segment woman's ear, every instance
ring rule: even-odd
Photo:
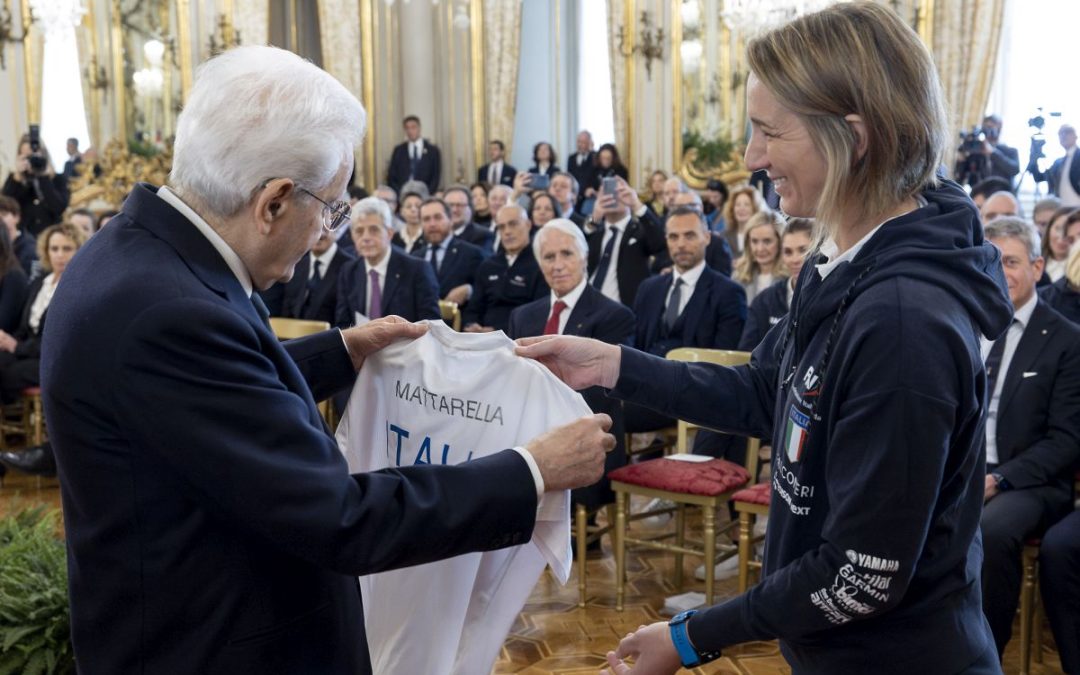
[[[861,160],[865,155],[867,151],[868,141],[868,137],[866,125],[861,116],[857,114],[847,114],[844,119],[852,129],[856,139],[856,154],[855,161]]]

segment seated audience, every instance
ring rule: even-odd
[[[665,203],[664,190],[666,182],[668,179],[668,174],[662,170],[656,170],[651,174],[648,184],[648,189],[641,197],[646,206],[656,215],[662,217],[665,213]]]
[[[1049,526],[1072,510],[1072,480],[1080,449],[1080,330],[1038,298],[1035,287],[1044,270],[1036,227],[1017,217],[1000,217],[986,224],[986,238],[1001,251],[1001,259],[1015,313],[1009,330],[994,341],[983,339],[982,352],[986,367],[988,408],[985,429],[986,481],[981,525],[984,554],[982,572],[983,608],[1001,656],[1010,638],[1022,582],[1022,549],[1027,538],[1040,535]]]
[[[421,204],[420,213],[426,247],[414,250],[413,255],[427,260],[434,270],[439,286],[439,297],[463,307],[472,294],[476,271],[485,257],[481,249],[455,236],[452,226],[450,207],[442,199],[430,198]]]
[[[557,172],[552,177],[549,192],[555,199],[559,210],[559,217],[570,220],[584,229],[588,218],[576,210],[577,199],[579,190],[578,180],[572,174],[565,172]]]
[[[742,256],[746,228],[751,218],[757,213],[766,208],[759,191],[752,186],[743,185],[733,189],[724,212],[725,227],[724,235],[734,256]]]
[[[615,195],[599,192],[591,219],[597,229],[588,236],[588,267],[591,285],[609,298],[629,306],[636,296],[639,285],[650,275],[650,258],[666,249],[663,227],[653,218],[638,219],[635,214],[645,215],[648,211],[640,202],[636,192],[620,177]]]
[[[596,156],[591,135],[587,130],[581,130],[576,137],[576,151],[569,156],[566,169],[576,180],[580,189],[578,199],[579,201],[575,208],[587,216],[591,213],[591,206],[586,205],[586,201],[595,198],[596,187],[594,189],[596,170]]]
[[[725,208],[729,195],[729,189],[722,180],[710,179],[707,183],[704,195],[704,203],[705,213],[711,232],[722,233],[727,225],[724,217]]]
[[[1072,322],[1080,325],[1080,244],[1074,244],[1069,251],[1063,277],[1051,284],[1039,287],[1038,291],[1042,300],[1059,313]]]
[[[55,173],[47,147],[41,145],[37,154],[32,152],[29,137],[25,135],[20,142],[14,170],[9,174],[2,188],[2,194],[15,199],[19,206],[21,215],[20,229],[35,238],[47,227],[61,221],[69,200],[69,194],[66,177]]]
[[[84,208],[72,209],[65,220],[82,229],[87,239],[91,237],[97,230],[97,220],[93,213],[89,210]]]
[[[777,278],[786,274],[780,263],[780,242],[783,225],[782,217],[776,212],[768,210],[755,214],[748,223],[743,236],[743,254],[735,261],[733,278],[746,288],[748,302],[752,303],[758,294],[768,288]]]
[[[490,209],[488,198],[490,186],[487,182],[477,182],[470,186],[470,191],[474,209],[473,222],[482,228],[493,229],[493,213]]]
[[[709,268],[726,276],[730,277],[732,272],[732,256],[731,251],[724,237],[719,233],[711,232],[705,252],[705,263]],[[692,190],[676,193],[671,208],[674,209],[683,206],[694,208],[698,213],[703,212],[703,203],[701,197]],[[655,255],[651,268],[654,273],[665,274],[671,273],[672,263],[668,250],[665,250]],[[643,222],[650,218],[657,219],[650,210],[641,217]]]
[[[324,229],[316,243],[298,262],[291,280],[285,283],[281,316],[288,318],[322,321],[333,324],[337,317],[338,278],[341,268],[354,257],[339,246],[335,236]]]
[[[536,144],[533,149],[533,164],[528,173],[535,175],[543,175],[551,178],[559,170],[558,165],[557,155],[550,143],[542,141]]]
[[[13,198],[6,196],[0,196],[0,218],[8,235],[9,241],[14,254],[28,278],[34,274],[34,265],[37,261],[37,246],[35,240],[23,232],[19,225],[21,211],[18,202]]]
[[[18,328],[27,297],[28,289],[28,277],[15,255],[9,239],[7,228],[0,228],[0,330],[9,333],[14,333]]]
[[[1011,192],[1011,185],[1009,181],[1003,178],[995,176],[991,176],[975,184],[971,189],[970,196],[977,208],[981,210],[985,202],[990,196],[999,192]]]
[[[381,200],[369,197],[358,202],[351,210],[350,236],[360,257],[344,262],[340,269],[337,286],[335,326],[345,328],[383,316],[398,315],[410,321],[440,318],[437,281],[430,265],[391,246],[392,222],[389,207]]]
[[[424,200],[419,193],[407,192],[402,195],[400,212],[404,225],[393,234],[392,243],[406,252],[411,254],[422,249],[426,244],[423,235],[423,229],[420,219],[420,205]]]
[[[987,198],[980,209],[980,216],[984,225],[998,217],[1005,216],[1020,216],[1021,214],[1019,202],[1011,191],[1001,191],[993,194]]]
[[[473,212],[472,196],[470,190],[463,186],[457,185],[449,188],[445,191],[443,200],[450,211],[454,238],[472,244],[480,249],[485,257],[494,253],[494,235],[488,228],[480,227],[472,222]]]
[[[1061,201],[1056,197],[1045,197],[1034,204],[1032,219],[1039,231],[1041,237],[1045,238],[1047,234],[1047,230],[1053,214],[1061,207]]]
[[[584,235],[576,225],[566,219],[555,219],[536,232],[532,246],[545,280],[551,290],[550,295],[514,309],[510,314],[508,335],[513,339],[543,335],[574,335],[593,338],[612,344],[629,344],[634,332],[634,316],[629,308],[606,297],[587,283],[586,262],[589,251]],[[610,432],[616,437],[616,447],[605,459],[605,474],[625,463],[623,420],[621,402],[607,396],[602,388],[594,387],[581,392],[593,412],[611,415],[613,422]],[[592,509],[614,500],[606,477],[590,487],[572,491],[572,500]]]
[[[1066,261],[1069,256],[1070,247],[1080,236],[1080,209],[1073,207],[1061,207],[1051,215],[1045,237],[1043,241],[1042,252],[1046,265],[1045,272],[1052,282],[1060,280],[1065,274]]]
[[[595,171],[591,188],[599,195],[602,185],[603,178],[610,177],[622,178],[625,182],[629,180],[629,174],[628,170],[621,160],[617,149],[615,145],[608,143],[602,145],[597,153]]]
[[[738,345],[739,351],[753,351],[773,326],[781,321],[788,312],[803,264],[812,244],[813,225],[811,220],[803,218],[791,218],[785,225],[781,243],[781,260],[787,272],[787,278],[779,280],[756,296],[750,306],[747,321]]]
[[[533,228],[526,211],[518,204],[510,204],[501,208],[496,217],[497,232],[501,242],[501,250],[495,255],[483,261],[477,269],[474,292],[463,314],[464,331],[471,332],[508,331],[509,317],[513,309],[548,295],[550,289],[545,281],[530,245],[530,238]]]
[[[545,191],[537,191],[532,193],[530,206],[528,210],[528,217],[534,229],[539,229],[548,222],[559,217],[559,209],[555,199],[551,194]]]

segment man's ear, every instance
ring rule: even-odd
[[[294,208],[294,199],[296,192],[295,182],[288,178],[279,178],[269,181],[256,195],[253,206],[256,224],[260,234],[268,234],[289,209]]]
[[[856,156],[854,160],[860,160],[866,155],[868,144],[868,135],[866,125],[861,116],[856,114],[847,114],[844,119],[852,129],[856,139]]]

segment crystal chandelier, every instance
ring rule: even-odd
[[[82,0],[30,0],[30,5],[35,22],[43,31],[47,39],[58,36],[67,36],[71,30],[80,24],[87,11],[83,5]]]
[[[728,28],[744,34],[752,34],[773,28],[804,14],[816,11],[834,3],[837,0],[724,0],[724,11],[720,14]]]

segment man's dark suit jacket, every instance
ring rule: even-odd
[[[503,163],[503,168],[500,177],[500,184],[512,187],[517,172],[516,168],[508,164],[504,158]],[[477,175],[477,182],[487,182],[490,163],[480,166]]]
[[[788,300],[788,285],[790,280],[786,277],[779,280],[757,295],[751,303],[748,312],[747,320],[740,338],[738,350],[752,352],[761,342],[774,325],[780,322],[789,311]]]
[[[713,349],[736,349],[747,315],[746,294],[741,285],[706,266],[696,284],[692,295],[676,322],[674,335],[669,336],[663,324],[667,296],[673,282],[673,273],[651,277],[641,284],[634,305],[636,327],[635,348],[660,356],[677,347],[695,347]]]
[[[579,206],[585,198],[585,192],[587,188],[593,187],[597,172],[595,151],[589,151],[579,167],[578,161],[579,153],[574,153],[570,155],[567,163],[567,172],[574,176],[578,183],[579,187],[577,202]]]
[[[37,259],[36,241],[30,235],[20,232],[14,241],[12,245],[14,253],[24,271],[28,277],[33,276],[34,270],[34,263]]]
[[[1041,299],[1071,322],[1080,325],[1080,292],[1070,284],[1065,276],[1054,283],[1037,288]]]
[[[570,314],[563,334],[593,338],[612,344],[630,344],[633,337],[635,321],[633,313],[627,307],[608,298],[587,284],[584,291]],[[574,502],[585,504],[588,509],[613,502],[614,498],[606,474],[626,463],[622,406],[621,402],[608,397],[602,387],[593,387],[580,392],[593,413],[607,413],[614,422],[610,432],[616,437],[616,448],[606,456],[604,476],[597,484],[571,492]],[[515,309],[510,314],[508,336],[513,339],[542,335],[551,310],[552,303],[550,295]]]
[[[1074,470],[1080,457],[1080,368],[1080,329],[1040,300],[1017,346],[1004,378],[997,414],[997,446],[999,465],[996,471],[1004,477],[1011,489],[1046,488],[1064,504],[1071,500]]]
[[[463,314],[463,325],[476,324],[504,331],[508,330],[510,314],[515,308],[549,295],[550,291],[532,251],[532,247],[527,245],[519,254],[512,266],[508,266],[505,254],[494,255],[483,262],[477,270],[474,291]]]
[[[1066,157],[1062,156],[1054,161],[1048,170],[1044,172],[1035,170],[1032,172],[1034,177],[1038,181],[1047,181],[1049,194],[1053,196],[1059,196],[1061,176],[1064,168]],[[1080,193],[1080,157],[1074,156],[1069,173],[1069,180],[1075,192]]]
[[[438,271],[437,276],[439,287],[439,299],[445,298],[451,290],[464,284],[474,284],[476,272],[485,256],[480,248],[453,236],[448,244]],[[429,248],[421,248],[414,251],[412,255],[427,261],[429,257]]]
[[[338,283],[340,271],[345,263],[355,259],[346,253],[339,247],[323,274],[321,280],[306,302],[308,277],[310,272],[311,258],[310,252],[304,255],[297,264],[292,278],[285,287],[282,311],[282,316],[289,318],[324,321],[333,324],[337,315],[336,306],[338,295]]]
[[[426,241],[422,233],[419,238],[414,241],[411,247],[407,245],[403,237],[396,231],[391,239],[391,243],[407,253],[411,254],[426,247]]]
[[[314,403],[352,384],[355,374],[338,330],[280,344],[220,255],[197,229],[142,184],[125,201],[123,211],[72,259],[54,298],[43,349],[44,406],[62,487],[69,568],[72,640],[81,673],[221,674],[256,673],[371,673],[356,576],[529,541],[535,517],[536,490],[527,463],[513,450],[453,467],[420,466],[352,475]]]
[[[460,233],[453,235],[459,240],[464,241],[479,248],[486,258],[494,253],[494,247],[495,235],[493,230],[487,227],[483,227],[471,222]]]
[[[438,284],[431,266],[424,261],[391,247],[382,293],[382,316],[397,315],[411,321],[442,318],[439,308]],[[344,328],[354,325],[356,312],[370,316],[366,298],[368,278],[365,261],[361,258],[349,260],[341,268],[338,281],[335,325]]]
[[[1014,178],[1020,171],[1018,150],[1002,143],[993,146],[993,151],[989,156],[989,175],[1003,178],[1008,181],[1010,185],[1014,185]]]
[[[425,183],[432,194],[438,191],[441,173],[441,157],[439,148],[426,139],[423,139],[423,151],[419,161],[416,174],[411,178]],[[400,194],[401,187],[410,179],[409,143],[407,141],[396,146],[393,150],[387,175],[387,184]]]
[[[631,307],[640,285],[650,274],[650,257],[666,251],[666,243],[663,227],[654,220],[639,221],[631,217],[622,234],[617,253],[617,279],[621,302]],[[603,227],[586,236],[589,248],[588,267],[590,278],[599,264],[603,249],[603,240],[607,227],[606,222]]]

